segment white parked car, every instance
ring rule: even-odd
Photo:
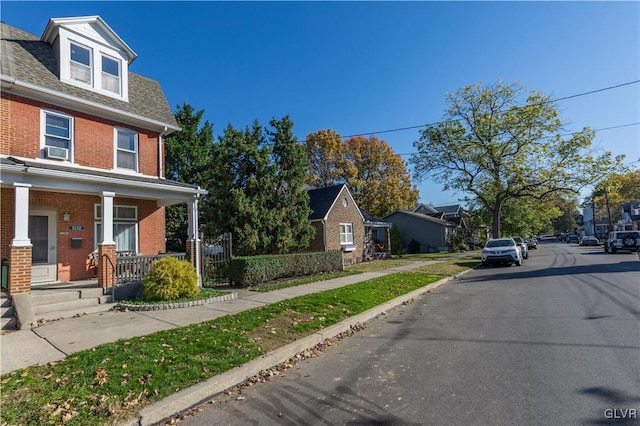
[[[629,231],[613,231],[609,233],[607,239],[604,244],[604,250],[606,253],[610,251],[615,254],[619,250],[623,250],[636,251],[640,250],[640,231],[633,230]]]
[[[482,251],[481,256],[483,267],[494,263],[503,264],[514,264],[520,267],[523,263],[521,248],[514,240],[513,238],[499,238],[497,239],[490,239],[485,245]]]
[[[528,250],[528,246],[527,244],[522,237],[516,236],[512,237],[511,238],[521,247],[521,251],[523,259],[528,259],[529,255]]]

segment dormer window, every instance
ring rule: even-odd
[[[92,81],[91,58],[92,54],[91,50],[74,43],[71,43],[70,54],[71,59],[70,62],[70,78],[83,83],[91,85]]]
[[[107,56],[103,55],[102,58],[102,71],[101,80],[103,89],[118,94],[120,94],[121,81],[120,76],[120,62]]]
[[[74,18],[57,18],[50,21],[41,39],[57,47],[60,70],[59,76],[61,81],[88,90],[125,101],[128,101],[128,66],[136,57],[135,52],[121,40],[102,19],[96,16]]]
[[[101,50],[101,46],[89,47],[73,41],[69,42],[69,71],[68,78],[69,82],[91,88],[104,94],[121,96],[122,92],[122,61]]]

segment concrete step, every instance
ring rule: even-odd
[[[5,292],[2,292],[0,299],[0,330],[13,330],[17,327],[17,322],[15,318],[15,311],[12,305],[11,300]]]
[[[93,314],[103,312],[107,312],[118,304],[109,302],[96,305],[65,310],[61,310],[36,314],[36,320],[39,322],[43,322],[62,319],[71,318],[88,314]]]
[[[61,291],[53,292],[49,291],[45,292],[32,291],[31,296],[32,303],[34,307],[42,305],[56,304],[70,301],[74,301],[80,299],[80,291]]]
[[[56,303],[50,303],[42,304],[33,302],[33,308],[37,319],[40,314],[61,311],[77,310],[79,313],[83,308],[91,307],[111,302],[111,295],[105,295],[105,296],[86,298],[82,298],[77,297],[74,299],[61,301]]]
[[[15,330],[17,326],[17,321],[14,315],[11,317],[4,317],[0,318],[0,330],[4,330],[8,331],[11,330]]]

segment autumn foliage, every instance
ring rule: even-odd
[[[400,155],[396,154],[388,144],[374,135],[369,137],[357,136],[345,140],[336,132],[330,129],[308,134],[306,141],[306,147],[310,166],[307,181],[311,186],[322,187],[344,182],[348,185],[359,207],[371,215],[382,217],[398,209],[406,209],[414,207],[418,198],[418,191],[411,183],[411,178]]]

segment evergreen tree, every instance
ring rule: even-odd
[[[213,138],[213,126],[210,122],[206,121],[201,125],[204,110],[196,111],[192,106],[185,102],[182,106],[178,106],[175,115],[177,121],[182,130],[165,137],[165,178],[194,185],[207,189],[211,181],[210,164],[212,156]],[[166,227],[167,249],[171,251],[184,251],[186,247],[187,231],[187,207],[185,203],[166,207]],[[207,216],[207,197],[204,197],[200,205],[201,220]]]
[[[275,184],[272,209],[274,216],[271,231],[274,238],[272,246],[268,252],[281,253],[306,248],[314,233],[314,229],[308,218],[311,212],[309,205],[309,196],[307,191],[302,188],[305,182],[308,164],[305,147],[297,141],[292,132],[293,124],[288,115],[280,120],[272,119],[270,124],[274,131],[268,131],[272,148],[272,158],[275,172],[274,179]]]

